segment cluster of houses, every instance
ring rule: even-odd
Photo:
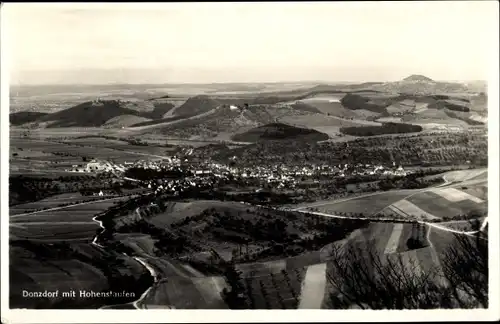
[[[391,168],[380,165],[359,164],[355,165],[346,164],[337,166],[323,165],[289,166],[281,166],[277,165],[272,167],[256,166],[253,169],[232,167],[216,163],[210,164],[206,164],[194,171],[195,176],[213,175],[219,177],[229,174],[243,178],[257,178],[268,181],[269,183],[281,181],[292,181],[299,177],[320,175],[323,176],[332,176],[343,177],[351,175],[365,175],[406,176],[407,172],[400,166],[396,167],[395,162]]]
[[[96,173],[105,172],[120,173],[124,172],[129,168],[135,167],[149,169],[154,169],[158,170],[175,166],[181,166],[181,159],[176,157],[168,157],[170,158],[163,159],[159,161],[151,160],[141,160],[133,162],[114,163],[107,161],[94,159],[89,162],[82,164],[78,164],[72,165],[71,169],[66,170],[72,172],[77,172]]]
[[[66,171],[75,172],[85,172],[89,173],[110,172],[124,172],[126,169],[126,165],[122,164],[115,164],[107,161],[103,161],[94,159],[87,163],[82,165],[77,164],[72,166],[72,168]]]
[[[258,180],[262,183],[271,185],[276,188],[294,188],[305,177],[337,177],[378,175],[383,176],[405,176],[409,173],[401,167],[393,163],[392,167],[366,164],[320,165],[289,166],[283,165],[276,165],[271,167],[259,166],[252,168],[241,168],[213,162],[193,163],[189,162],[187,158],[180,158],[175,156],[164,159],[154,160],[141,160],[134,162],[125,162],[121,164],[115,164],[107,161],[93,160],[82,166],[75,165],[71,171],[80,172],[111,172],[115,174],[121,174],[129,168],[136,167],[158,170],[170,170],[177,169],[181,166],[187,167],[192,175],[182,179],[165,181],[159,184],[155,182],[146,183],[148,187],[157,191],[168,191],[173,193],[181,191],[192,186],[210,186],[215,179],[226,179],[230,177],[243,180]]]

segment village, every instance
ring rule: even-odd
[[[96,174],[103,173],[110,173],[122,179],[142,182],[147,188],[157,191],[167,191],[175,194],[192,187],[210,188],[224,180],[231,180],[240,183],[258,183],[262,187],[270,187],[276,189],[295,189],[299,183],[307,181],[318,183],[322,180],[330,180],[334,178],[345,178],[359,176],[380,176],[380,179],[394,176],[403,177],[411,173],[395,163],[390,166],[363,164],[325,165],[317,165],[313,164],[298,166],[277,165],[272,167],[258,166],[252,169],[227,165],[213,162],[196,162],[190,161],[188,156],[182,158],[175,156],[162,159],[139,160],[117,164],[107,161],[94,159],[84,165],[74,165],[70,172],[84,172]],[[152,170],[158,172],[158,178],[143,180],[138,180],[125,175],[131,169]],[[170,171],[180,172],[183,176],[178,178],[162,177],[161,173]]]

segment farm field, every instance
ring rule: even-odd
[[[10,303],[23,307],[33,307],[33,301],[28,298],[22,296],[22,290],[43,292],[44,290],[53,291],[57,290],[64,291],[69,291],[72,289],[76,291],[84,290],[102,291],[108,289],[108,280],[101,271],[85,263],[75,260],[61,260],[43,261],[38,259],[30,252],[20,247],[12,246],[10,252],[11,256],[10,261],[11,276],[10,280],[11,292]],[[38,298],[39,308],[51,308],[55,303],[64,304],[66,299],[59,294],[58,298]]]
[[[395,202],[400,200],[416,191],[412,190],[398,190],[391,192],[383,192],[356,198],[334,201],[330,203],[326,202],[310,204],[309,207],[316,208],[321,212],[326,213],[338,213],[357,214],[362,213],[366,217],[374,214]]]
[[[477,212],[481,213],[487,211],[487,206],[486,202],[477,203],[468,199],[456,201],[451,201],[445,198],[440,195],[430,191],[423,192],[408,198],[408,201],[419,207],[421,209],[430,214],[440,218],[454,217],[460,215],[464,215],[473,212]]]
[[[393,123],[400,123],[402,122],[402,118],[398,117],[381,117],[383,118],[379,118],[375,121],[382,123],[392,122]]]
[[[87,202],[109,198],[116,197],[114,196],[104,196],[100,197],[96,196],[84,196],[77,192],[72,193],[67,193],[53,196],[34,202],[33,202],[11,206],[9,209],[9,215],[15,215],[32,212],[37,209],[44,208],[56,208],[63,204],[68,204],[77,202]]]
[[[397,215],[405,219],[412,220],[419,220],[428,221],[438,219],[440,218],[436,216],[423,210],[416,205],[405,199],[396,202],[386,208],[382,213],[384,213],[387,215]]]
[[[257,309],[275,308],[292,309],[300,308],[309,309],[329,308],[328,297],[334,290],[327,278],[326,274],[332,266],[328,258],[320,257],[321,253],[309,253],[307,260],[300,256],[269,262],[237,265],[237,269],[243,272],[242,276],[248,294],[252,296],[249,301],[250,308]],[[406,223],[402,224],[373,222],[366,228],[360,229],[339,243],[341,249],[351,247],[358,248],[362,251],[368,251],[368,247],[373,248],[378,255],[385,258],[400,254],[405,258],[414,260],[418,262],[432,263],[432,259],[428,259],[429,245],[425,237],[427,229],[425,225]],[[417,250],[409,248],[407,243],[410,238],[421,239],[423,247]],[[298,261],[302,258],[301,262],[293,265],[294,259]],[[424,268],[431,265],[422,264]]]
[[[325,261],[324,255],[318,251],[311,252],[307,252],[296,256],[278,260],[262,262],[248,263],[241,263],[236,265],[237,269],[242,272],[242,277],[257,277],[280,273],[285,270],[290,271],[303,268],[320,263]]]
[[[483,200],[488,200],[488,188],[487,186],[475,185],[477,186],[468,187],[466,186],[461,188],[462,191],[468,194]]]
[[[82,146],[45,141],[34,139],[12,139],[10,145],[18,149],[41,152],[45,154],[44,156],[36,157],[39,162],[51,163],[58,167],[67,167],[77,163],[82,163],[82,157],[89,157],[98,159],[113,160],[118,163],[122,163],[126,161],[134,161],[139,160],[145,155],[152,154],[148,153],[134,152],[135,148],[134,146],[129,145],[129,150],[125,151],[116,150],[106,147],[101,147],[96,151],[96,147],[88,146]]]
[[[223,278],[215,277],[198,278],[194,279],[181,277],[168,278],[155,284],[148,292],[144,298],[138,303],[140,307],[148,309],[163,308],[196,309],[222,309],[227,308],[219,294],[225,286]]]
[[[451,202],[459,202],[465,200],[469,200],[471,201],[479,204],[483,202],[483,200],[475,196],[469,194],[461,190],[454,188],[450,187],[448,188],[443,188],[431,190],[431,192],[435,193],[439,195],[447,200]]]
[[[487,180],[487,170],[486,168],[484,169],[479,169],[463,170],[453,171],[446,173],[445,178],[448,182],[462,182],[468,180]]]
[[[357,260],[363,264],[367,265],[371,264],[371,255],[381,260],[382,264],[386,264],[390,260],[395,260],[401,256],[404,265],[409,267],[408,270],[413,271],[421,271],[421,269],[431,269],[435,264],[431,255],[431,248],[425,237],[428,228],[423,225],[406,223],[402,224],[394,223],[381,223],[373,222],[366,228],[358,230],[357,235],[351,235],[340,247],[340,258],[352,259],[351,263]],[[346,282],[343,280],[350,280],[336,270],[335,260],[328,262],[326,271],[327,275],[325,299],[323,303],[322,308],[334,309],[339,308],[330,297],[331,295],[339,297],[341,294],[334,282]],[[422,240],[423,246],[417,249],[408,247],[408,239],[412,238]],[[367,266],[365,269],[367,277],[378,277],[377,270],[371,266]]]
[[[245,277],[243,281],[246,292],[245,295],[248,296],[247,303],[250,309],[297,309],[299,301],[301,289],[301,284],[304,279],[306,270],[305,268],[297,268],[293,270],[284,270],[280,272],[252,277]]]
[[[47,242],[55,242],[63,240],[78,241],[87,242],[92,241],[99,227],[98,223],[91,220],[94,216],[114,205],[115,202],[127,198],[117,197],[109,200],[94,202],[90,202],[79,205],[66,207],[60,207],[56,209],[25,214],[10,215],[10,231],[11,235],[19,239],[29,239]]]
[[[10,225],[10,232],[11,238],[24,239],[47,242],[59,242],[62,240],[76,242],[88,242],[92,241],[99,227],[97,223],[37,223],[30,223],[24,224],[14,223]]]
[[[63,141],[69,145],[80,145],[85,147],[100,148],[98,149],[105,148],[110,149],[118,151],[132,151],[140,153],[151,154],[164,154],[167,148],[163,147],[150,145],[146,146],[137,145],[133,145],[126,142],[112,139],[102,138],[88,138],[80,139],[76,138],[68,141]]]
[[[318,127],[336,126],[340,127],[359,126],[362,125],[350,120],[345,119],[337,118],[333,116],[327,116],[320,114],[314,114],[312,115],[308,115],[286,116],[280,119],[282,122],[296,126],[303,127],[311,127],[309,128]]]
[[[127,197],[115,197],[111,198],[105,198],[105,200],[95,201],[90,201],[72,206],[62,207],[56,207],[53,209],[35,212],[23,213],[19,213],[11,216],[10,218],[11,222],[28,222],[33,221],[40,222],[47,221],[45,222],[74,221],[88,221],[92,220],[92,217],[101,212],[113,206],[118,201],[122,201],[127,199]]]

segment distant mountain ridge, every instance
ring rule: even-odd
[[[450,93],[466,93],[470,92],[466,84],[454,82],[437,82],[428,77],[421,75],[411,75],[401,80],[393,82],[388,82],[372,86],[371,89],[383,92],[419,95],[428,95]]]
[[[404,81],[416,81],[433,82],[435,81],[430,78],[422,75],[411,75],[401,80]]]
[[[65,127],[96,127],[115,128],[128,127],[146,131],[152,129],[165,135],[196,136],[204,136],[213,137],[220,133],[232,133],[247,130],[252,127],[260,126],[279,121],[284,117],[298,115],[317,118],[324,114],[334,117],[372,121],[381,117],[393,117],[413,111],[412,105],[424,103],[429,109],[453,111],[462,118],[469,118],[461,113],[485,110],[487,99],[485,92],[476,92],[483,84],[479,82],[474,82],[474,90],[469,90],[468,85],[464,83],[435,81],[424,75],[413,74],[399,81],[382,83],[376,82],[368,82],[357,84],[316,84],[310,87],[272,92],[252,92],[244,94],[206,94],[175,98],[169,95],[127,100],[96,100],[84,102],[69,108],[50,113],[22,111],[9,114],[12,126],[46,127],[50,128]],[[328,101],[328,97],[335,98]]]

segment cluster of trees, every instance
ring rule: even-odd
[[[195,227],[200,221],[208,225],[202,228],[201,236],[205,238],[208,233],[215,239],[222,240],[227,243],[232,243],[245,246],[251,243],[260,245],[264,248],[249,253],[248,251],[238,258],[246,261],[257,260],[274,256],[291,256],[299,254],[307,250],[316,250],[327,244],[344,238],[354,230],[366,226],[369,222],[362,220],[340,219],[330,219],[310,214],[306,215],[292,212],[271,210],[263,207],[255,210],[247,209],[246,214],[253,214],[252,218],[240,216],[240,212],[233,212],[228,211],[220,212],[214,208],[206,210],[200,214],[177,222],[172,225],[172,229],[181,230],[184,226]],[[301,237],[299,233],[312,234]]]
[[[272,123],[252,129],[247,132],[236,135],[232,137],[233,140],[243,142],[253,142],[275,140],[285,140],[287,139],[297,141],[295,140],[306,141],[318,141],[327,140],[329,137],[325,134],[312,129],[297,127],[279,123]]]
[[[179,169],[181,168],[168,170],[164,169],[160,170],[138,167],[133,167],[127,169],[124,174],[124,176],[144,181],[149,180],[163,179],[165,178],[178,179],[183,178],[188,176],[192,176],[192,172],[187,170]]]
[[[387,134],[409,133],[420,132],[423,130],[422,126],[402,123],[394,123],[384,123],[380,126],[361,126],[343,127],[339,130],[345,134],[355,136],[371,136]]]
[[[357,94],[349,93],[343,97],[340,101],[343,107],[347,108],[352,110],[363,109],[371,111],[382,114],[382,116],[388,115],[386,108],[387,107],[392,104],[392,102],[396,101],[396,98],[389,98],[381,102],[377,102],[369,99]]]
[[[238,156],[238,166],[273,165],[336,164],[381,164],[386,165],[396,161],[405,166],[412,165],[451,165],[464,164],[468,161],[475,165],[487,165],[488,148],[487,141],[483,134],[469,133],[431,133],[433,134],[383,137],[373,137],[359,138],[353,141],[345,142],[332,142],[312,143],[280,141],[273,141],[258,143],[238,148],[212,152],[213,159],[224,163],[230,163],[233,156]]]
[[[233,264],[227,264],[226,268],[224,272],[224,276],[230,288],[229,289],[225,288],[223,290],[223,298],[226,303],[230,309],[247,309],[247,299],[246,290],[242,281],[241,272],[236,269]]]
[[[424,224],[418,223],[413,223],[412,225],[412,229],[410,238],[408,238],[407,242],[407,246],[410,250],[415,249],[419,249],[428,246],[428,242],[426,238],[426,227]]]

